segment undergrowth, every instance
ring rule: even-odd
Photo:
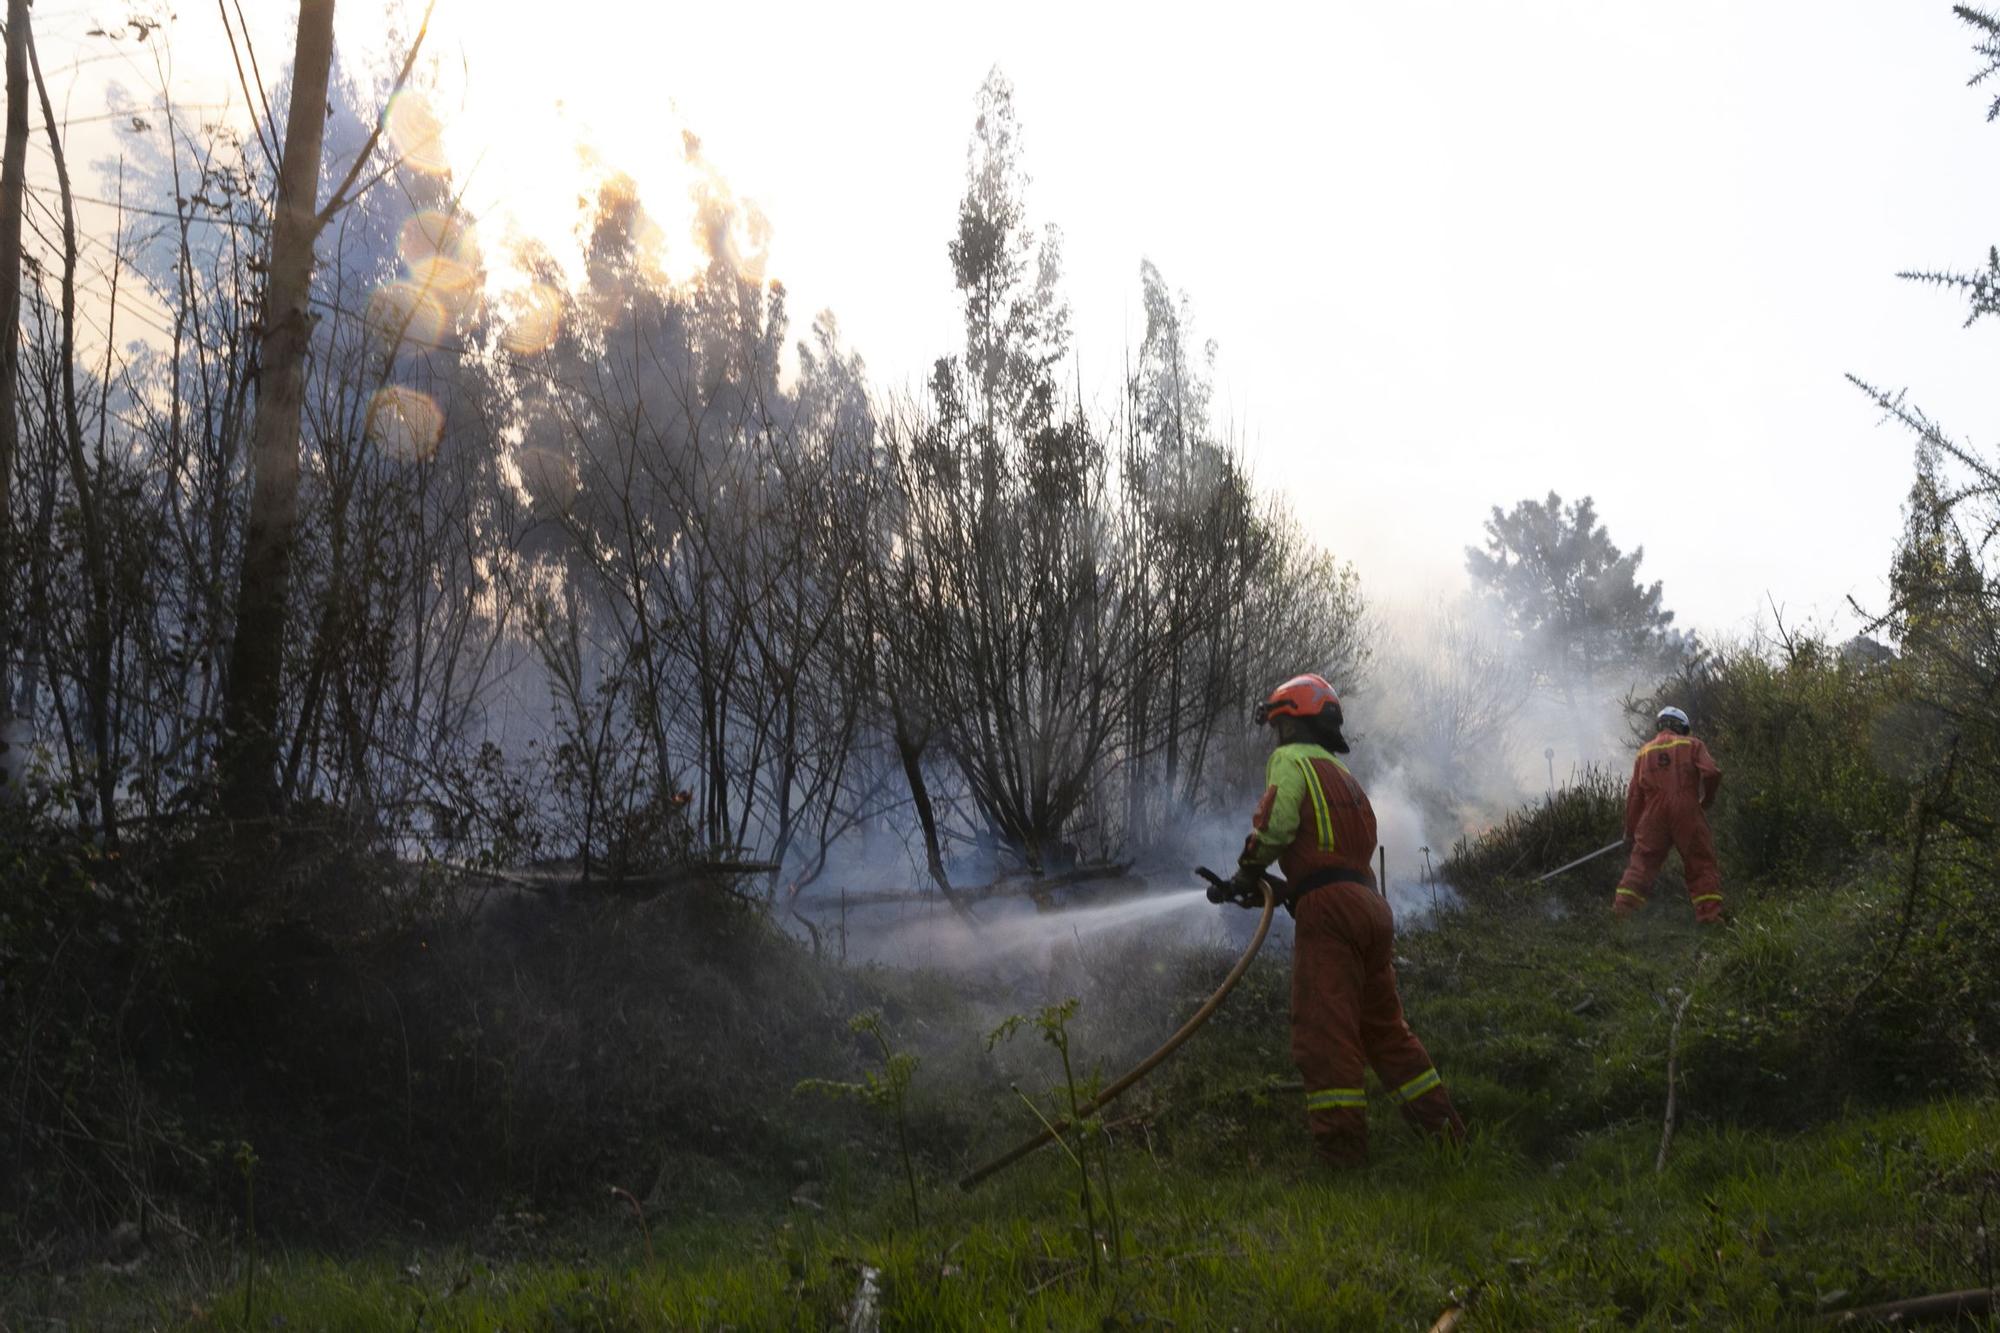
[[[1475,1328],[1638,1326],[1782,1327],[1832,1307],[1985,1281],[1979,1210],[1993,1210],[2000,1109],[1985,1052],[2000,1040],[1988,959],[2000,933],[1917,941],[1885,978],[1875,978],[1891,866],[1883,864],[1821,895],[1736,893],[1732,927],[1697,934],[1685,905],[1663,898],[1619,932],[1598,913],[1468,908],[1400,939],[1398,965],[1411,1018],[1475,1130],[1462,1161],[1441,1157],[1410,1136],[1374,1089],[1374,1165],[1361,1175],[1331,1179],[1313,1170],[1286,1048],[1287,959],[1274,947],[1187,1051],[1102,1114],[1090,1179],[1117,1203],[1120,1269],[1106,1212],[1080,1210],[1075,1162],[1048,1149],[968,1196],[948,1182],[1037,1127],[1007,1084],[1047,1078],[1045,1054],[980,1042],[1009,994],[869,968],[841,974],[879,1007],[883,1040],[910,1051],[905,1127],[756,1082],[755,1066],[740,1066],[707,1107],[716,1125],[745,1127],[739,1151],[769,1151],[758,1117],[793,1117],[767,1184],[724,1195],[689,1176],[641,1193],[655,1264],[607,1193],[596,1208],[509,1206],[435,1244],[414,1233],[392,1250],[264,1242],[252,1326],[482,1328],[820,1328],[842,1320],[867,1268],[876,1270],[883,1327],[1320,1327],[1405,1327],[1469,1298]],[[242,1232],[225,1244],[170,1241],[114,1253],[58,1289],[47,1271],[19,1287],[16,1313],[133,1326],[240,1326],[250,1249]],[[1115,1072],[1171,1029],[1220,977],[1231,949],[1163,950],[1143,938],[1056,958],[1046,984],[1080,998],[1070,1030],[1080,1079]],[[822,1033],[804,1073],[850,1079],[872,1058],[850,1038],[838,986],[793,1025]],[[1672,994],[1692,990],[1678,1052],[1680,1122],[1666,1171],[1656,1177]],[[671,1126],[652,1151],[675,1151]],[[912,1224],[911,1177],[924,1221]]]
[[[1892,677],[1798,651],[1781,670],[1721,660],[1697,703],[1728,738],[1718,828],[1730,925],[1699,932],[1670,872],[1636,921],[1609,920],[1615,854],[1539,885],[1532,878],[1615,837],[1623,815],[1622,776],[1597,771],[1456,849],[1443,868],[1460,904],[1399,940],[1397,966],[1408,1011],[1474,1132],[1463,1160],[1439,1159],[1410,1139],[1377,1096],[1373,1168],[1335,1181],[1313,1171],[1288,1049],[1285,927],[1202,1034],[1060,1150],[1046,1150],[967,1198],[948,1184],[1050,1115],[1011,1090],[1051,1087],[1049,1051],[981,1039],[1014,1014],[1060,1014],[1060,1111],[1156,1045],[1211,992],[1243,937],[1192,947],[1137,931],[1113,944],[1076,942],[1002,978],[836,965],[715,884],[690,879],[649,901],[465,898],[447,874],[389,872],[336,837],[303,829],[279,850],[285,881],[244,899],[195,839],[102,852],[57,831],[11,831],[0,860],[0,1066],[10,1074],[0,1120],[0,1238],[7,1242],[0,1323],[434,1328],[821,1327],[842,1321],[870,1269],[883,1327],[1399,1326],[1469,1300],[1473,1327],[1782,1326],[1854,1300],[1994,1281],[1983,1216],[2000,1214],[1992,1150],[2000,1027],[2000,899],[1982,846],[1938,841],[1920,885],[1890,830],[1908,792],[1874,763]],[[1655,1176],[1671,1061],[1678,1116],[1666,1170]],[[790,1095],[801,1084],[863,1092],[858,1101]]]
[[[983,1195],[943,1195],[925,1227],[911,1227],[893,1191],[847,1215],[802,1204],[724,1229],[690,1225],[654,1234],[658,1257],[650,1266],[636,1244],[599,1233],[562,1254],[475,1243],[334,1258],[294,1253],[270,1262],[246,1323],[241,1278],[130,1279],[97,1272],[67,1291],[44,1284],[21,1307],[26,1317],[55,1318],[87,1306],[107,1325],[220,1328],[635,1329],[840,1327],[871,1269],[882,1328],[1419,1328],[1460,1302],[1477,1330],[1619,1327],[1787,1328],[1868,1300],[1976,1284],[1992,1264],[1979,1217],[1999,1178],[2000,1104],[1954,1101],[1872,1117],[1796,1140],[1715,1127],[1686,1133],[1666,1174],[1652,1172],[1653,1126],[1631,1125],[1582,1138],[1565,1161],[1544,1165],[1509,1151],[1493,1134],[1478,1134],[1460,1161],[1402,1141],[1365,1173],[1337,1180],[1216,1160],[1199,1169],[1160,1160],[1129,1140],[1115,1157],[1126,1224],[1127,1267],[1093,1286],[1075,1219],[1069,1164],[1044,1156]]]

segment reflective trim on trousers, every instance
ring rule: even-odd
[[[1308,1111],[1314,1111],[1365,1107],[1365,1092],[1363,1088],[1331,1088],[1307,1093],[1306,1104]]]
[[[1398,1102],[1406,1103],[1442,1086],[1441,1077],[1434,1066],[1396,1089],[1393,1095]]]

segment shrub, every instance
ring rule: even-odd
[[[1900,836],[1906,823],[1910,791],[1883,760],[1892,750],[1908,686],[1900,665],[1836,651],[1820,639],[1796,634],[1767,651],[1751,644],[1706,654],[1642,704],[1650,713],[1669,703],[1687,709],[1725,774],[1711,822],[1727,875],[1790,882],[1822,880],[1850,862],[1855,851]]]
[[[184,1071],[188,1059],[186,979],[200,948],[195,940],[204,894],[198,880],[179,896],[157,887],[148,869],[185,848],[106,851],[72,829],[41,821],[20,807],[0,807],[0,1069],[6,1069],[7,1100],[0,1124],[0,1246],[48,1227],[79,1235],[145,1216],[148,1200],[205,1169],[205,1152],[147,1071]]]
[[[1538,886],[1531,883],[1534,877],[1605,845],[1620,836],[1625,807],[1625,784],[1621,776],[1593,766],[1548,799],[1520,807],[1491,829],[1456,845],[1441,867],[1444,878],[1468,903],[1493,906],[1512,905],[1556,895],[1572,902],[1602,896],[1607,886],[1606,865],[1615,866],[1615,856],[1580,868]]]

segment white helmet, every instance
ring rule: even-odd
[[[1664,721],[1672,721],[1678,724],[1683,731],[1691,730],[1691,724],[1687,714],[1678,707],[1668,706],[1662,708],[1657,715],[1657,720]]]

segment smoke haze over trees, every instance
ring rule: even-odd
[[[129,826],[216,812],[325,819],[393,854],[486,864],[558,862],[595,881],[704,861],[757,867],[771,886],[812,882],[843,843],[891,835],[930,882],[1128,854],[1188,810],[1239,802],[1254,773],[1248,711],[1273,679],[1311,668],[1358,689],[1369,659],[1356,575],[1253,484],[1209,410],[1213,349],[1194,344],[1191,305],[1147,262],[1138,275],[1148,321],[1121,401],[1102,411],[1066,386],[1069,334],[1057,229],[1033,221],[1021,123],[998,72],[978,90],[956,234],[940,238],[965,330],[914,399],[880,393],[826,311],[797,342],[783,284],[764,271],[769,227],[684,137],[690,199],[647,200],[615,172],[579,206],[586,264],[576,280],[534,247],[488,253],[423,110],[423,67],[357,72],[332,60],[310,24],[310,61],[332,69],[324,143],[280,141],[291,80],[269,89],[272,114],[252,137],[157,111],[90,186],[122,202],[118,230],[101,238],[46,233],[26,272],[17,451],[0,549],[6,594],[12,791],[115,845]],[[78,297],[69,278],[86,246],[114,256],[111,282]],[[293,325],[302,336],[296,409],[276,400],[292,355],[270,340]],[[302,172],[294,231],[279,227],[279,158]],[[79,355],[77,327],[103,318],[98,362]],[[33,206],[66,216],[69,184]]]
[[[103,154],[52,78],[69,62],[167,47],[173,24],[139,16],[60,55],[34,47],[36,6],[9,0],[0,247],[19,321],[0,375],[0,1216],[0,1324],[190,1320],[226,1327],[859,1326],[1578,1326],[1598,1319],[1777,1328],[1926,1289],[1993,1300],[1987,1209],[2000,1137],[2000,455],[1857,379],[1916,463],[1869,635],[1837,644],[1810,623],[1699,642],[1640,571],[1687,515],[1506,490],[1462,562],[1471,582],[1393,606],[1356,575],[1353,528],[1303,522],[1292,501],[1395,517],[1450,508],[1417,457],[1390,488],[1349,484],[1348,451],[1397,449],[1316,419],[1276,479],[1251,470],[1207,307],[1137,249],[1117,262],[1135,314],[1114,382],[1087,389],[1084,286],[1035,177],[1041,123],[997,68],[966,90],[964,171],[940,189],[934,242],[898,260],[935,279],[928,372],[898,389],[839,311],[809,309],[784,282],[771,222],[678,126],[642,165],[580,147],[578,175],[546,179],[574,234],[536,239],[467,204],[478,167],[440,146],[450,84],[413,3],[377,66],[342,60],[329,0],[304,2],[290,70],[226,3],[241,128],[152,87],[113,96]],[[1397,984],[1477,1132],[1449,1156],[1382,1134],[1330,1213],[1281,1104],[1309,1087],[1385,1130],[1416,1083],[1334,1089],[1273,1079],[1317,981],[1287,981],[1285,917],[1215,910],[1187,873],[1238,848],[1274,741],[1251,717],[1274,683],[1309,669],[1334,682],[1386,860]],[[1609,915],[1633,739],[1679,705],[1728,775],[1706,817],[1725,875],[1726,925],[1694,925],[1668,874],[1637,920]],[[1327,325],[1364,321],[1305,297],[1311,255],[1233,237],[1249,285]],[[1064,1145],[977,1197],[944,1183],[1035,1120]],[[1979,322],[1994,312],[2000,253],[1963,270],[1916,273]],[[2000,19],[1966,9],[1985,84],[2000,68]],[[1102,1073],[1153,1079],[1106,1115]],[[1004,1044],[1025,1009],[1047,1042]]]

